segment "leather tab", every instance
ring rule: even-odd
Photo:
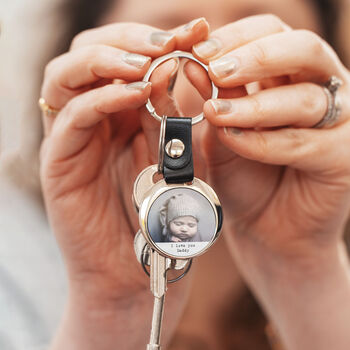
[[[184,153],[178,158],[171,158],[164,149],[164,164],[163,172],[164,178],[167,183],[179,183],[192,182],[194,175],[192,152],[192,118],[183,118],[167,117],[165,132],[165,137],[164,148],[168,142],[173,139],[178,139],[182,141],[185,146]]]

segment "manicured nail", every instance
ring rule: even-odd
[[[183,29],[186,31],[190,31],[199,23],[205,21],[205,18],[204,17],[200,17],[202,18],[195,19],[184,25]]]
[[[231,112],[232,108],[232,104],[231,101],[225,100],[211,100],[209,101],[217,114],[223,114]]]
[[[235,136],[242,135],[242,133],[243,133],[241,129],[233,127],[224,127],[224,133],[227,135],[231,136]]]
[[[171,97],[174,88],[175,86],[176,81],[178,74],[178,72],[180,61],[178,57],[173,59],[176,63],[176,64],[173,70],[172,71],[171,75],[169,77],[169,81],[167,89],[168,95],[170,95]]]
[[[151,85],[151,82],[137,81],[139,82],[133,82],[126,85],[126,88],[130,90],[137,90],[142,91],[146,89],[147,87]]]
[[[123,57],[123,61],[130,65],[137,67],[137,68],[141,68],[151,60],[151,58],[149,57],[138,54],[132,53],[125,53]]]
[[[208,58],[213,56],[219,52],[221,50],[222,46],[221,42],[217,39],[215,38],[211,38],[209,39],[201,42],[193,46],[193,50],[196,55],[203,58]]]
[[[235,72],[238,68],[238,61],[236,58],[232,57],[224,57],[217,60],[213,61],[212,60],[209,64],[210,68],[214,75],[218,78],[222,78],[227,76]]]
[[[153,32],[150,37],[150,40],[153,45],[160,46],[166,46],[167,43],[175,37],[175,35],[171,33],[161,31],[159,32]]]
[[[177,70],[173,76],[172,75],[169,81],[168,88],[167,86],[167,91],[168,95],[170,95],[171,96],[173,92],[175,85],[177,77],[177,72],[178,74]]]

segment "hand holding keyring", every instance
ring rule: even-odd
[[[42,89],[42,96],[53,112],[43,114],[45,136],[41,149],[41,179],[46,206],[51,225],[61,249],[67,267],[70,290],[70,300],[61,329],[63,334],[69,333],[68,338],[58,336],[57,347],[62,349],[74,344],[80,348],[91,349],[90,339],[97,339],[124,349],[140,348],[149,335],[148,322],[153,302],[149,297],[149,283],[134,255],[133,240],[138,228],[138,221],[131,200],[133,182],[141,169],[157,162],[159,123],[150,116],[144,106],[151,93],[153,102],[158,111],[169,114],[176,111],[173,102],[167,94],[169,82],[178,69],[177,61],[172,60],[161,65],[152,76],[152,85],[141,81],[150,65],[151,57],[155,58],[176,50],[189,50],[193,44],[206,38],[208,34],[208,25],[204,18],[190,22],[186,27],[177,28],[170,32],[139,24],[121,23],[105,26],[79,34],[73,42],[71,50],[48,63]],[[185,300],[178,302],[179,286],[174,286],[168,293],[168,308],[175,318],[167,325],[174,327]],[[135,336],[125,337],[131,326],[139,330]],[[188,279],[181,285],[181,295],[189,288]],[[137,319],[130,318],[130,314],[134,309]],[[138,317],[141,309],[144,317]],[[72,335],[72,328],[78,330]]]
[[[219,94],[222,98],[205,102],[204,113],[211,124],[217,127],[217,133],[209,130],[203,141],[211,183],[221,199],[226,220],[226,238],[240,270],[282,335],[288,349],[327,349],[327,344],[333,344],[338,349],[346,349],[350,342],[342,325],[350,316],[350,306],[347,301],[350,293],[349,265],[342,238],[350,207],[350,143],[349,72],[341,63],[334,51],[316,34],[303,30],[292,30],[278,18],[269,15],[246,18],[212,32],[208,42],[195,45],[193,51],[197,58],[209,63],[209,75],[216,85],[222,88]],[[237,96],[231,89],[257,81],[260,87],[254,94]],[[334,124],[325,123],[322,128],[314,128],[331,115],[337,119]],[[332,77],[342,80],[343,84],[339,86]],[[187,64],[188,74],[196,68]],[[208,96],[209,84],[206,91],[202,88],[203,96]],[[321,317],[332,310],[326,320]],[[303,330],[315,335],[307,337]],[[201,78],[192,78],[194,84]]]
[[[207,102],[204,107],[205,116],[211,124],[218,127],[218,138],[211,128],[201,140],[201,149],[207,160],[208,175],[225,208],[232,208],[232,212],[226,210],[226,235],[243,274],[273,316],[278,319],[288,307],[282,306],[281,295],[276,296],[278,315],[268,297],[276,295],[276,286],[297,280],[309,281],[303,273],[313,272],[313,279],[329,276],[329,267],[337,265],[342,230],[349,208],[349,109],[347,96],[349,92],[349,74],[332,50],[314,34],[306,31],[293,31],[274,16],[254,16],[234,23],[213,32],[208,51],[212,54],[209,58],[200,58],[200,46],[194,46],[194,54],[204,62],[210,61],[210,75],[216,85],[221,88],[218,102]],[[133,207],[129,205],[132,182],[139,170],[156,161],[158,135],[159,123],[137,108],[144,104],[152,91],[153,100],[166,109],[174,108],[169,99],[163,99],[169,77],[177,68],[173,61],[164,64],[153,77],[152,86],[140,83],[125,83],[141,80],[151,62],[146,56],[157,57],[177,49],[186,50],[206,36],[208,28],[202,20],[192,26],[195,30],[179,32],[175,35],[161,34],[152,28],[136,25],[132,29],[126,24],[103,27],[78,36],[70,52],[52,61],[47,68],[42,93],[47,105],[60,112],[44,117],[46,136],[42,148],[42,183],[50,220],[64,255],[70,277],[73,303],[77,308],[67,311],[79,316],[81,328],[87,330],[86,306],[105,315],[131,297],[134,305],[141,305],[147,292],[147,284],[137,263],[128,264],[135,259],[131,241],[137,225],[132,220]],[[337,92],[342,101],[342,111],[336,124],[329,128],[311,128],[322,119],[327,110],[327,98],[323,86],[333,74],[345,83]],[[264,89],[251,96],[237,95],[243,85],[257,80]],[[189,77],[204,96],[211,87],[197,81],[198,76],[187,65]],[[292,271],[292,275],[287,277],[277,269]],[[102,327],[93,331],[106,335]],[[132,54],[136,47],[142,57]],[[145,328],[139,323],[136,327],[142,332]],[[127,34],[130,40],[120,40]],[[288,285],[288,291],[296,287]]]
[[[291,225],[288,219],[290,210],[294,217],[303,213],[303,203],[308,206],[307,198],[300,197],[308,194],[304,191],[322,187],[321,179],[337,183],[342,189],[339,193],[331,186],[324,185],[323,190],[335,196],[347,198],[350,187],[347,181],[350,163],[346,148],[350,112],[347,95],[349,91],[349,73],[326,43],[315,34],[304,30],[291,30],[274,16],[256,16],[239,21],[219,29],[211,34],[210,45],[215,41],[218,51],[205,59],[199,56],[204,44],[196,44],[193,51],[198,58],[209,62],[209,75],[217,86],[228,89],[258,81],[262,89],[256,93],[236,98],[229,98],[207,101],[204,107],[205,116],[209,119],[210,123],[218,127],[218,135],[221,142],[235,153],[232,163],[232,177],[228,178],[213,166],[212,170],[213,180],[223,187],[223,195],[231,198],[231,205],[236,209],[236,222],[242,224],[240,220],[247,220],[242,228],[254,226],[254,217],[262,219],[260,210],[272,210],[274,195],[287,195],[282,204],[288,205],[280,216],[286,218],[286,225]],[[325,223],[329,217],[337,216],[338,223],[337,232],[347,216],[347,206],[343,207],[341,221],[336,204],[332,215],[327,205],[327,212],[322,213],[322,203],[327,202],[327,195],[318,199],[320,203],[313,208],[313,213],[323,224],[314,223],[313,227],[308,227],[307,214],[298,220],[293,221],[296,231],[305,232],[334,231],[335,227],[330,223]],[[329,113],[329,102],[333,101],[325,92],[324,85],[333,75],[344,82],[334,94],[342,101],[341,112],[334,125],[318,129],[313,127]],[[296,191],[293,181],[294,176],[305,181],[303,191]],[[207,145],[208,157],[220,151],[212,138],[213,144]],[[248,28],[255,28],[249,35],[233,37],[233,33],[248,32]],[[249,169],[250,175],[255,184],[247,184],[249,177],[240,163]],[[322,193],[317,190],[312,202]],[[220,164],[227,171],[230,164]],[[264,33],[267,29],[274,28],[274,32]],[[278,211],[283,208],[276,203],[277,207],[273,209]],[[338,107],[334,106],[331,113],[335,112]],[[259,192],[259,203],[255,202]],[[225,176],[226,182],[222,181],[221,176]]]

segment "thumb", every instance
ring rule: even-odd
[[[175,58],[167,61],[157,67],[151,76],[150,80],[152,84],[152,89],[150,99],[158,115],[176,116],[180,115],[174,99],[172,98],[171,94],[176,78],[179,66],[179,59]],[[150,162],[155,163],[158,161],[158,149],[160,126],[160,122],[151,116],[145,106],[141,110],[140,115],[141,123],[149,150],[149,158]]]

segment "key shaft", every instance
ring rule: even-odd
[[[167,278],[166,274],[169,267],[169,263],[167,258],[160,255],[159,253],[152,249],[151,251],[150,278],[150,285],[151,291],[155,297],[159,298],[163,296],[167,289]]]
[[[147,350],[161,350],[160,342],[163,314],[164,307],[165,295],[167,288],[167,271],[169,267],[169,263],[168,259],[162,256],[157,252],[152,249],[151,251],[150,272],[150,288],[154,296],[154,305],[153,310],[151,331],[149,344],[147,346]]]
[[[154,298],[154,303],[152,319],[152,325],[150,337],[150,342],[147,347],[147,350],[150,350],[161,349],[160,344],[160,338],[162,325],[162,321],[164,308],[165,295],[159,298],[157,297]]]

